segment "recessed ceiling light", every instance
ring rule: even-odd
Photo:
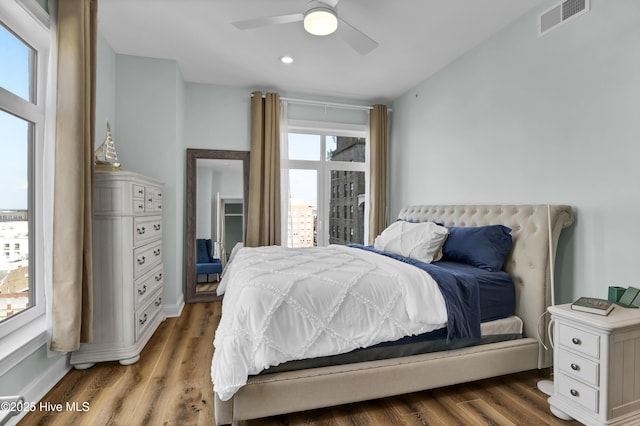
[[[293,62],[293,58],[289,56],[284,56],[280,58],[281,62],[285,64],[291,64]]]

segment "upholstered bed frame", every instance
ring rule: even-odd
[[[516,314],[524,321],[524,337],[520,339],[448,351],[345,365],[316,368],[255,376],[228,401],[222,401],[215,395],[215,421],[217,425],[228,424],[243,420],[385,397],[487,378],[522,371],[551,367],[553,354],[544,348],[539,339],[549,348],[545,331],[547,317],[542,315],[551,301],[550,252],[555,254],[561,230],[574,222],[571,206],[555,205],[443,205],[438,206],[413,206],[402,209],[397,218],[415,221],[434,221],[449,226],[474,226],[501,224],[512,228],[513,248],[503,268],[513,277],[516,288]]]

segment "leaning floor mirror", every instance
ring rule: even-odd
[[[249,180],[249,151],[239,151],[195,149],[187,149],[186,204],[186,232],[185,255],[186,302],[190,303],[217,300],[216,290],[227,260],[235,246],[244,242]]]

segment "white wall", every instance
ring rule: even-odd
[[[591,0],[591,11],[538,39],[536,31],[537,15],[558,1],[547,2],[483,44],[393,102],[390,156],[392,217],[403,205],[445,203],[554,203],[575,205],[576,222],[562,237],[556,276],[557,301],[568,302],[580,295],[606,297],[608,285],[637,286],[640,232],[635,222],[640,215],[640,169],[636,166],[640,151],[640,53],[640,3],[636,0]]]
[[[212,217],[215,213],[215,192],[213,189],[213,171],[210,167],[202,166],[204,167],[197,166],[197,172],[196,217],[196,238],[215,239],[215,230],[212,226],[213,221]]]

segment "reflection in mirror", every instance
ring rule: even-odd
[[[187,149],[187,227],[185,265],[186,271],[186,302],[213,300],[217,299],[216,292],[220,277],[230,254],[236,244],[243,243],[246,213],[246,199],[248,192],[248,169],[249,153],[242,151],[199,150]]]

